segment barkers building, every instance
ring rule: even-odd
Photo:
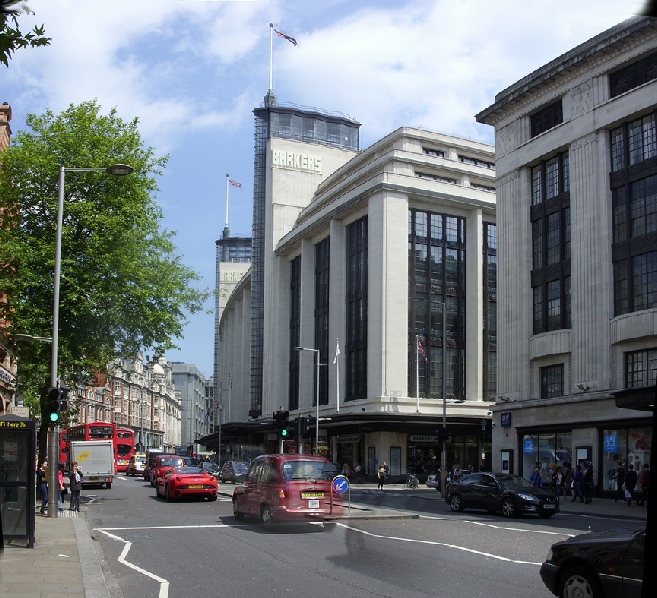
[[[284,451],[320,452],[338,463],[360,464],[366,474],[374,474],[378,463],[388,462],[392,475],[402,475],[412,466],[428,475],[440,465],[443,422],[448,432],[447,463],[490,467],[490,405],[496,394],[496,244],[494,148],[484,144],[414,128],[399,128],[365,150],[358,151],[359,123],[345,116],[278,104],[270,91],[263,106],[255,110],[254,205],[251,268],[231,292],[219,323],[216,376],[230,381],[220,398],[223,416],[221,431],[222,458],[249,458],[263,452],[278,452],[280,439],[273,425],[273,411],[289,411],[290,431],[295,433],[299,417],[307,417],[308,428],[303,436],[284,442]],[[206,446],[216,448],[218,437],[202,439]]]
[[[476,116],[478,121],[495,127],[499,245],[499,398],[493,410],[493,468],[528,476],[538,466],[547,478],[549,464],[592,462],[598,492],[615,492],[614,469],[621,458],[630,463],[649,464],[657,362],[657,19],[637,16],[611,28],[533,72],[496,96],[495,103]]]

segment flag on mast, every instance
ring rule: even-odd
[[[285,39],[291,43],[295,46],[299,45],[295,38],[292,37],[273,28],[273,30],[279,38]]]
[[[336,341],[336,347],[335,356],[333,362],[333,364],[337,364],[338,357],[341,353],[340,351],[339,342]]]
[[[333,362],[336,366],[336,411],[339,412],[340,408],[340,381],[339,366],[338,357],[340,354],[339,339],[336,339],[336,347],[335,356]]]
[[[229,178],[228,180],[229,184],[236,187],[241,188],[241,183],[235,181]]]
[[[421,353],[425,361],[425,363],[428,363],[428,360],[426,354],[419,338],[419,336],[417,342],[418,349]]]

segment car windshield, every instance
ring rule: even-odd
[[[159,466],[182,466],[183,462],[181,458],[170,458],[168,459],[161,459],[159,463]]]
[[[173,468],[173,473],[185,475],[185,474],[196,475],[204,473],[204,470],[197,467],[182,466]]]
[[[247,472],[248,468],[248,463],[244,462],[236,462],[232,465],[234,465],[234,471],[237,473],[242,474]]]
[[[284,480],[304,480],[308,479],[319,480],[331,480],[337,473],[337,469],[333,464],[320,461],[302,460],[284,462],[282,466],[283,476]]]
[[[205,470],[212,471],[216,471],[220,470],[216,463],[209,462],[205,462],[201,464],[201,467]]]
[[[511,489],[522,489],[533,488],[533,485],[522,477],[513,475],[496,475],[497,479],[500,484],[505,487]]]

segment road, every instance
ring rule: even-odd
[[[103,552],[112,595],[133,598],[186,598],[192,596],[219,597],[306,596],[310,598],[413,597],[432,595],[448,598],[503,596],[507,598],[548,598],[552,596],[540,581],[539,568],[552,542],[587,530],[592,521],[573,515],[561,514],[549,520],[527,517],[511,520],[481,512],[452,513],[434,490],[398,491],[352,490],[351,503],[366,503],[406,510],[417,510],[418,519],[342,520],[332,524],[307,524],[264,528],[258,521],[235,521],[229,496],[214,502],[190,502],[170,503],[156,499],[154,490],[140,478],[118,478],[110,490],[90,489],[83,491],[84,509],[93,535]],[[624,526],[634,528],[636,523],[598,520],[595,529]],[[220,490],[232,491],[232,485],[220,485]]]

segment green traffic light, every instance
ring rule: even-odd
[[[55,423],[59,422],[59,413],[53,412],[55,413],[50,413],[50,421],[51,423]]]
[[[281,432],[281,434],[284,438],[285,437],[288,435],[288,431],[285,429],[284,428]]]

